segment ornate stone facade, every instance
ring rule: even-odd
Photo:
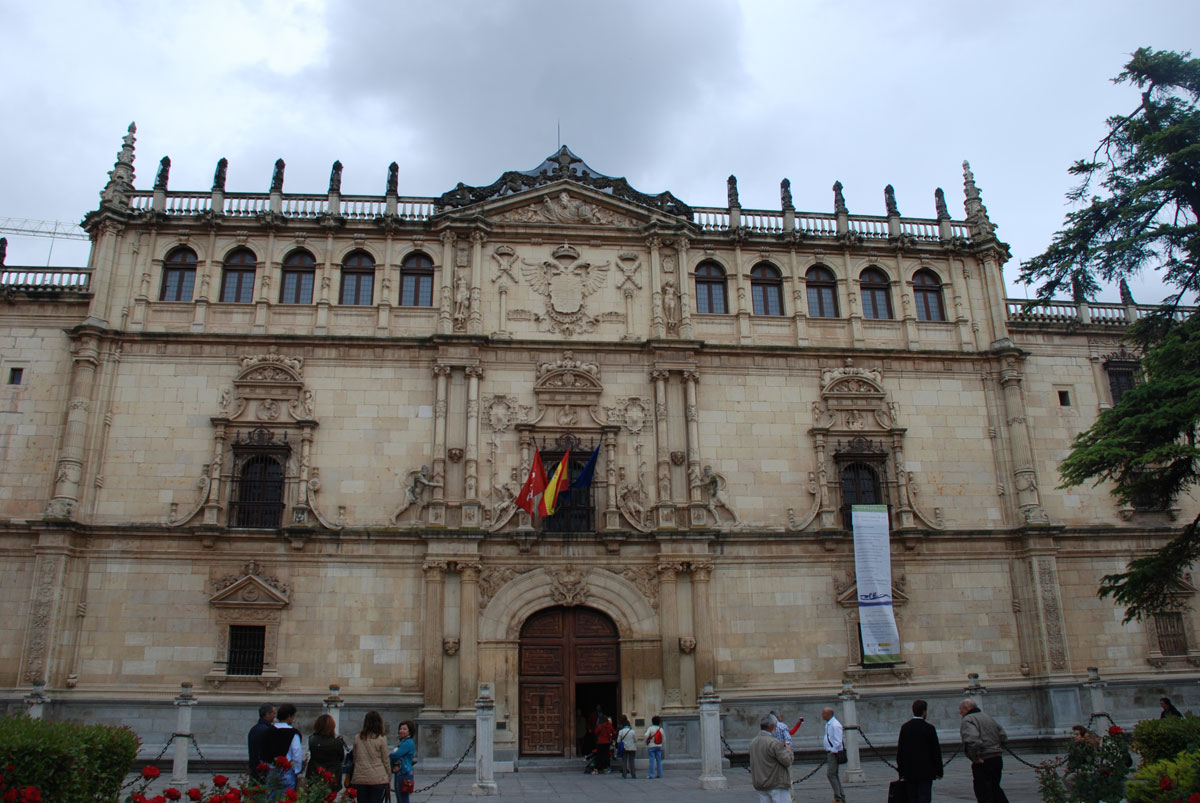
[[[3,364],[24,367],[24,384],[3,386],[0,540],[4,609],[0,677],[11,702],[33,680],[45,680],[57,706],[101,697],[133,705],[185,679],[209,684],[207,708],[242,707],[248,687],[313,703],[335,682],[348,702],[424,718],[445,733],[470,720],[478,682],[494,684],[500,755],[521,750],[520,630],[531,614],[553,606],[601,610],[618,632],[621,710],[689,716],[706,681],[731,705],[827,702],[849,677],[880,701],[956,697],[968,672],[978,672],[1017,709],[1047,712],[1012,724],[1019,735],[1055,734],[1078,718],[1061,698],[1099,666],[1119,707],[1136,708],[1134,689],[1151,685],[1186,699],[1198,676],[1193,614],[1149,632],[1094,596],[1100,577],[1169,537],[1191,497],[1167,511],[1118,510],[1101,487],[1057,491],[1056,462],[1111,398],[1105,364],[1137,365],[1118,342],[1126,311],[1028,310],[1005,300],[1001,270],[1008,256],[967,173],[968,217],[952,220],[940,195],[934,218],[902,218],[890,193],[885,216],[850,215],[837,185],[833,212],[798,213],[784,192],[780,210],[743,210],[731,182],[727,207],[699,208],[594,172],[565,148],[533,171],[509,172],[487,188],[461,185],[438,198],[400,198],[394,169],[382,198],[342,196],[333,176],[328,198],[285,194],[281,161],[269,193],[245,196],[170,191],[165,169],[153,191],[134,190],[132,127],[99,207],[84,222],[95,238],[93,260],[69,289],[12,292],[1,313]],[[879,670],[861,666],[852,593],[853,542],[843,523],[853,501],[890,506],[903,664]],[[537,451],[555,453],[596,454],[593,479],[565,530],[532,518],[514,504]],[[230,676],[230,636],[237,627],[263,627],[262,672]],[[240,737],[210,736],[235,753]]]

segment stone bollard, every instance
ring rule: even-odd
[[[845,779],[848,784],[864,784],[866,780],[861,764],[859,748],[859,730],[857,721],[856,702],[860,695],[853,688],[853,680],[846,678],[843,682],[843,688],[838,697],[842,701],[843,709],[844,746],[847,752],[848,761],[845,767]]]
[[[173,785],[181,787],[186,785],[188,777],[188,756],[189,742],[191,738],[191,707],[199,702],[192,692],[193,684],[189,682],[182,682],[180,695],[173,699],[173,703],[177,708],[177,720],[176,731],[173,735],[174,747],[174,754],[171,781]]]
[[[336,684],[329,684],[329,695],[323,701],[323,708],[324,712],[330,715],[334,721],[335,727],[335,733],[341,734],[340,721],[340,710],[344,707],[345,703],[344,699],[339,696],[340,686]]]
[[[1088,690],[1090,695],[1091,715],[1092,719],[1099,718],[1108,718],[1104,693],[1107,682],[1102,680],[1097,667],[1087,667],[1088,680],[1082,686]]]
[[[475,701],[476,719],[476,739],[475,744],[476,762],[476,780],[471,789],[471,794],[477,796],[491,796],[500,794],[494,778],[494,762],[495,704],[491,683],[478,683],[478,696]]]
[[[44,706],[52,700],[45,694],[45,680],[39,679],[32,681],[32,691],[24,699],[28,716],[33,719],[42,719],[44,714]]]
[[[700,725],[701,769],[699,780],[699,787],[706,790],[727,790],[727,781],[723,773],[720,740],[720,697],[716,695],[711,683],[706,683],[698,700]]]

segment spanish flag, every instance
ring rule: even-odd
[[[520,492],[514,500],[515,506],[523,510],[531,516],[533,515],[534,507],[538,502],[538,498],[546,488],[546,477],[539,451],[535,451],[533,462],[529,475]]]
[[[569,448],[559,463],[550,479],[546,485],[541,501],[538,506],[539,513],[544,517],[551,516],[555,511],[558,496],[569,486],[569,464],[570,452]]]

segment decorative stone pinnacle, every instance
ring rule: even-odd
[[[793,199],[790,187],[790,180],[786,177],[781,180],[780,186],[781,198],[781,206],[784,211],[794,211]]]
[[[843,186],[840,180],[836,180],[832,188],[834,193],[834,210],[835,214],[848,214],[848,210],[843,193]]]
[[[339,159],[332,164],[328,193],[340,193],[341,187],[341,182],[343,166]]]
[[[170,156],[164,156],[160,161],[160,165],[155,179],[154,190],[166,191],[168,188],[169,175],[171,164]]]
[[[939,187],[935,189],[934,195],[935,199],[936,216],[938,220],[950,220],[950,215],[947,206],[943,189]]]
[[[212,191],[217,191],[224,192],[225,188],[228,160],[223,157],[217,162],[216,171],[215,169]]]
[[[102,201],[110,203],[120,207],[127,207],[129,199],[128,194],[134,189],[133,184],[135,176],[134,169],[136,124],[131,122],[127,130],[127,134],[122,138],[122,146],[116,158],[113,169],[109,173],[109,180],[101,194]]]
[[[394,161],[389,165],[386,189],[387,195],[396,195],[398,192],[398,163]]]
[[[270,189],[270,193],[282,193],[283,188],[285,164],[284,159],[280,158],[275,162]]]
[[[965,207],[967,220],[972,224],[972,235],[987,237],[992,235],[995,228],[988,216],[987,210],[981,199],[981,193],[975,182],[975,178],[968,161],[963,160]]]
[[[887,184],[884,190],[886,211],[889,217],[900,215],[895,196],[895,191],[893,185]]]
[[[740,208],[739,194],[738,193],[737,179],[735,175],[731,174],[727,180],[727,186],[728,206],[731,208]]]

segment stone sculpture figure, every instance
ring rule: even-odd
[[[737,179],[735,175],[731,174],[727,180],[727,189],[728,203],[729,207],[740,207],[739,196],[738,192]]]
[[[421,469],[409,472],[409,485],[405,493],[405,498],[400,506],[392,516],[392,523],[396,524],[401,516],[408,508],[417,503],[427,488],[441,487],[441,483],[430,477],[430,469],[428,465],[423,465]]]
[[[0,266],[3,266],[6,258],[7,244],[8,243],[7,238],[0,237]]]
[[[390,195],[394,195],[398,193],[398,163],[394,161],[389,165],[386,189],[386,193]]]
[[[781,200],[781,206],[783,210],[794,210],[792,193],[790,187],[790,180],[787,178],[783,178],[780,184]]]
[[[270,189],[270,193],[279,193],[283,192],[284,173],[286,165],[283,159],[279,158],[275,162]]]
[[[885,199],[885,204],[888,216],[900,216],[897,204],[893,185],[887,184],[884,191]]]
[[[733,520],[729,523],[733,526],[739,526],[741,522],[736,512],[729,503],[727,493],[727,482],[724,476],[713,471],[711,465],[706,465],[701,476],[694,482],[694,486],[699,486],[708,496],[706,507],[713,520],[714,524],[721,525],[721,519],[718,509],[723,507]]]
[[[328,193],[340,193],[341,189],[341,183],[343,166],[339,159],[332,164]]]
[[[834,193],[834,210],[835,214],[848,214],[848,210],[843,193],[843,186],[840,180],[835,182],[832,188]]]
[[[453,316],[456,321],[464,321],[468,316],[470,305],[470,290],[467,282],[464,277],[460,276],[456,278],[455,289],[455,304]]]
[[[224,192],[225,190],[228,161],[225,157],[218,160],[214,174],[213,186],[212,190]]]
[[[678,299],[674,280],[668,280],[663,287],[662,294],[663,314],[667,330],[673,333],[677,329],[679,322],[679,318]]]
[[[165,156],[161,159],[154,185],[154,190],[167,191],[171,162],[169,156]]]
[[[1122,278],[1119,283],[1119,290],[1121,303],[1127,305],[1132,305],[1136,304],[1131,292],[1130,288],[1126,280]],[[3,264],[2,254],[0,254],[0,264]]]
[[[936,216],[938,220],[948,220],[950,218],[943,189],[939,187],[935,191],[935,202]]]

